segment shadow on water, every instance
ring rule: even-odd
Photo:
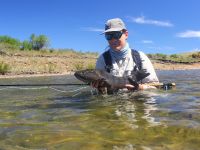
[[[167,91],[157,90],[142,91],[133,93],[124,93],[113,95],[91,95],[91,87],[79,87],[75,86],[57,87],[49,87],[34,89],[30,86],[29,89],[12,88],[0,90],[1,99],[0,100],[0,148],[5,149],[74,149],[94,149],[133,150],[137,149],[146,150],[161,150],[165,149],[178,150],[194,150],[199,149],[200,145],[200,95],[198,91],[200,91],[199,70],[192,70],[190,71],[159,71],[158,74],[161,82],[174,82],[178,85],[176,89]],[[78,82],[72,77],[57,76],[59,77],[18,79],[13,79],[1,80],[0,83],[70,83]]]

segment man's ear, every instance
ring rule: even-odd
[[[127,40],[128,37],[128,33],[127,29],[124,33],[126,37]]]

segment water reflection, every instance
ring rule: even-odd
[[[129,122],[131,128],[135,129],[136,128],[140,127],[141,123],[142,125],[142,127],[154,126],[155,125],[160,125],[160,122],[154,118],[151,114],[151,112],[157,110],[157,108],[156,99],[154,98],[156,95],[155,93],[151,92],[138,92],[127,96],[123,95],[122,95],[118,98],[120,102],[121,103],[117,105],[116,108],[115,114],[120,117],[125,117],[127,118],[127,122]]]

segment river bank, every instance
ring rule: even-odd
[[[0,75],[1,78],[8,77],[21,77],[28,76],[26,77],[39,76],[46,76],[59,75],[70,74],[70,73],[80,69],[89,68],[94,68],[95,63],[98,56],[92,53],[79,53],[72,51],[63,52],[63,51],[48,52],[44,51],[24,52],[19,51],[19,52],[12,53],[8,53],[3,55],[0,55],[0,61],[4,64],[8,65],[8,71],[4,73],[6,74],[4,75]]]
[[[63,70],[63,72],[51,73],[43,72],[43,73],[31,71],[31,73],[22,73],[24,72],[16,74],[10,73],[4,75],[0,75],[0,79],[5,78],[18,78],[29,77],[33,77],[50,76],[59,76],[57,75],[61,76],[68,75],[73,75],[73,74],[75,70],[73,72],[73,70],[71,71]],[[200,69],[200,63],[196,63],[188,65],[184,64],[177,64],[163,63],[165,64],[161,63],[153,63],[154,68],[157,70],[187,70],[196,69]]]
[[[73,74],[74,71],[82,69],[90,69],[94,68],[96,61],[96,60],[98,56],[94,54],[88,53],[86,53],[82,54],[71,51],[69,52],[55,52],[51,53],[47,52],[48,53],[42,52],[36,52],[32,53],[28,52],[21,52],[9,54],[0,55],[0,62],[2,62],[9,65],[9,71],[4,74],[6,75],[0,75],[0,78],[8,78],[23,77],[44,76],[65,75],[69,74]],[[153,65],[156,70],[177,70],[196,69],[200,69],[200,62],[187,64],[179,63],[164,62],[156,60],[151,60]]]
[[[186,64],[182,63],[173,63],[167,62],[169,63],[160,61],[156,62],[153,62],[152,60],[152,63],[155,69],[158,70],[187,70],[196,69],[200,69],[200,62]]]

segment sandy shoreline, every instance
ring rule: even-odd
[[[66,73],[58,73],[54,74],[56,73],[52,74],[47,73],[49,74],[26,74],[12,75],[0,75],[0,79],[2,79],[6,78],[4,79],[9,78],[24,78],[39,77],[45,77],[58,76],[73,75],[73,72],[70,72]]]
[[[157,62],[153,62],[153,65],[156,70],[189,70],[196,69],[200,69],[200,64],[199,62],[190,64],[174,63],[169,63]]]

